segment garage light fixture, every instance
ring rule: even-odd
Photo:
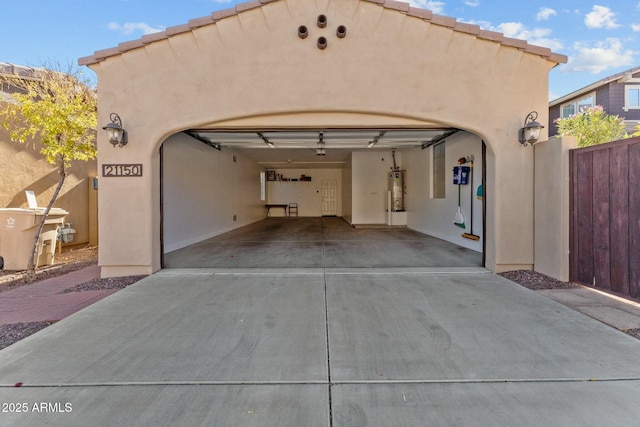
[[[540,133],[544,126],[537,122],[538,114],[536,111],[531,111],[527,116],[524,123],[524,127],[519,129],[519,142],[525,146],[529,143],[532,145],[538,141]]]
[[[111,122],[102,128],[107,131],[107,135],[110,143],[115,147],[117,146],[122,147],[128,143],[127,133],[125,129],[123,129],[121,120],[119,116],[115,113],[111,113],[110,118]]]

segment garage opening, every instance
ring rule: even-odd
[[[478,267],[483,265],[484,232],[483,207],[483,141],[474,134],[455,128],[444,127],[423,129],[258,129],[254,130],[212,129],[190,129],[172,136],[163,143],[162,154],[163,267],[170,268],[371,267]],[[465,219],[453,223],[459,215]]]

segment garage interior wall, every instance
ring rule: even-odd
[[[259,220],[264,218],[264,201],[260,201],[260,173],[264,170],[258,164],[240,153],[230,150],[218,151],[184,134],[174,134],[163,143],[163,222],[164,252],[167,253]]]
[[[393,167],[392,153],[390,149],[383,151],[352,152],[352,198],[351,202],[352,208],[351,224],[387,224],[387,218],[386,212],[388,201],[388,175]],[[402,169],[401,152],[396,151],[396,165]]]
[[[312,181],[267,181],[267,193],[268,203],[277,204],[283,204],[298,203],[299,216],[308,217],[318,217],[322,216],[322,189],[321,185],[323,180],[331,180],[336,181],[338,191],[337,210],[337,216],[342,216],[342,199],[340,194],[342,185],[342,169],[275,169],[276,174],[280,174],[286,178],[292,178],[299,179],[303,175],[311,177]],[[284,211],[281,209],[273,209],[270,214],[272,216],[284,216]]]
[[[406,171],[406,180],[407,192],[405,205],[407,210],[407,223],[408,227],[417,231],[440,238],[473,250],[482,251],[483,228],[482,203],[476,196],[477,188],[482,182],[482,141],[475,135],[465,132],[460,132],[446,139],[445,146],[445,185],[446,198],[433,198],[432,172],[433,168],[433,146],[423,150],[418,148],[403,153],[404,164]],[[453,167],[458,165],[458,158],[474,155],[473,184],[461,185],[461,203],[466,229],[454,225],[453,219],[457,210],[458,196],[458,186],[453,184]],[[473,194],[473,234],[480,236],[480,240],[476,241],[461,237],[462,233],[470,233],[471,216],[471,190]]]

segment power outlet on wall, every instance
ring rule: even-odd
[[[233,221],[237,221],[237,215],[233,215]]]

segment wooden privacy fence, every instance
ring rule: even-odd
[[[595,146],[570,150],[570,216],[570,280],[631,297],[640,297],[640,138],[632,138]]]

